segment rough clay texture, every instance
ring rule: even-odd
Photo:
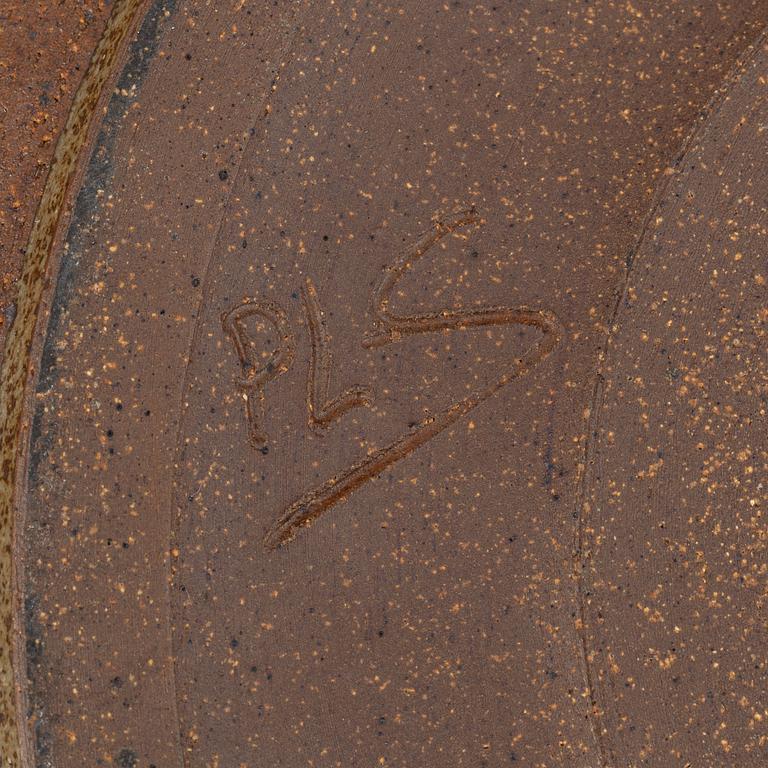
[[[8,354],[3,353],[0,398],[1,445],[3,474],[0,483],[0,764],[12,768],[20,763],[17,693],[24,690],[23,675],[14,675],[13,661],[18,659],[25,644],[11,621],[19,601],[12,593],[13,487],[19,449],[22,398],[28,359],[28,344],[32,336],[50,246],[41,250],[37,245],[50,240],[63,207],[55,202],[64,200],[69,175],[61,140],[53,142],[66,116],[68,128],[79,114],[70,97],[79,79],[79,73],[102,29],[103,8],[81,3],[79,12],[51,13],[38,4],[4,4],[0,21],[4,45],[0,62],[3,76],[0,95],[3,120],[0,124],[0,158],[4,196],[0,214],[0,263],[2,267],[0,336],[7,344]],[[28,239],[22,280],[13,282],[20,273],[22,248],[16,249],[17,243]],[[69,150],[73,164],[82,147],[70,143]],[[41,215],[32,223],[32,208],[37,208]],[[40,199],[42,179],[46,177],[46,191]],[[105,35],[97,46],[104,51]],[[90,99],[81,97],[81,107]],[[54,169],[46,176],[48,163]],[[72,132],[63,130],[62,139]]]
[[[98,0],[71,0],[67,2],[17,2],[5,0],[0,6],[0,36],[3,42],[0,53],[0,234],[0,347],[5,338],[8,325],[15,315],[15,281],[19,274],[26,243],[57,139],[72,103],[73,97],[110,12],[111,4]]]
[[[40,371],[30,403],[25,496],[19,500],[30,734],[38,765],[228,766],[647,766],[758,765],[766,758],[765,640],[764,407],[765,94],[768,59],[759,36],[768,3],[411,3],[405,4],[205,2],[151,6],[94,147],[59,261],[49,324],[36,343]]]

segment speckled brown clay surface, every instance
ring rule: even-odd
[[[111,9],[111,5],[100,0],[57,2],[3,0],[0,6],[0,186],[2,193],[0,208],[0,347],[15,312],[15,281],[19,276],[26,243],[58,137],[78,87]]]
[[[130,35],[140,0],[117,0],[92,55],[92,59],[74,97],[63,128],[56,143],[44,187],[31,224],[21,272],[13,291],[17,300],[10,305],[12,325],[3,325],[4,348],[0,378],[0,541],[0,756],[3,765],[14,766],[25,760],[21,713],[25,708],[24,660],[26,643],[18,610],[21,600],[19,581],[20,558],[16,557],[15,537],[21,530],[15,522],[15,482],[22,448],[21,437],[23,431],[22,406],[30,359],[30,349],[58,224],[65,213],[67,194],[74,180],[78,158],[84,146],[105,86],[112,74],[123,40]],[[29,136],[13,134],[13,139],[3,138],[7,157],[19,150],[21,163],[6,175],[9,193],[30,161],[23,144]],[[32,17],[35,11],[30,6],[20,15],[16,6],[10,5],[5,19],[11,26],[18,23],[20,17]],[[25,70],[23,78],[14,78],[17,73],[4,59],[11,80],[20,79],[32,83],[39,72],[31,63]],[[15,255],[5,254],[2,266],[9,281],[17,270]],[[37,57],[40,67],[53,60],[56,49],[64,43],[60,39],[47,54]],[[78,69],[75,57],[58,61],[60,75],[66,74],[68,65]],[[23,226],[24,196],[20,194],[13,204],[22,217],[14,222]],[[54,118],[43,114],[45,121],[55,124],[55,113],[62,110],[54,110]],[[55,23],[55,15],[46,16],[45,23]],[[29,34],[33,39],[37,33],[30,28]],[[3,238],[11,235],[4,227]],[[27,190],[35,189],[31,180]],[[43,148],[38,159],[46,156]],[[17,114],[9,122],[18,122]]]
[[[266,5],[151,2],[82,165],[73,212],[52,251],[51,280],[34,343],[15,502],[23,658],[15,663],[26,709],[21,723],[30,766],[191,766],[419,766],[736,767],[766,764],[765,490],[765,169],[768,57],[761,34],[768,3],[410,3],[400,6],[307,1]]]
[[[768,547],[767,503],[768,309],[768,178],[768,47],[762,41],[677,167],[634,259],[628,284],[616,317],[596,395],[593,442],[582,523],[589,612],[588,634],[605,727],[609,764],[768,766],[768,648],[766,630]]]

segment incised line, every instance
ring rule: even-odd
[[[275,549],[292,540],[302,527],[306,527],[337,503],[455,423],[512,381],[524,375],[549,355],[561,340],[562,330],[557,317],[549,310],[536,310],[523,306],[515,307],[491,306],[460,310],[447,309],[429,313],[398,316],[389,310],[390,294],[404,274],[445,235],[458,229],[481,221],[474,211],[466,211],[434,225],[433,230],[424,236],[386,271],[373,294],[374,313],[377,330],[365,336],[364,343],[368,347],[380,346],[399,340],[406,335],[493,325],[524,325],[539,328],[545,335],[493,383],[478,390],[434,415],[426,418],[405,435],[363,459],[319,486],[306,492],[289,507],[265,535],[264,544],[269,549]]]
[[[326,428],[334,420],[340,418],[353,408],[370,406],[374,400],[371,387],[354,385],[329,401],[330,379],[333,362],[330,338],[324,323],[323,312],[320,306],[315,287],[310,278],[306,278],[306,284],[302,289],[302,297],[307,318],[311,345],[311,357],[308,381],[308,421],[310,428]]]
[[[399,281],[424,255],[447,235],[472,225],[481,225],[483,221],[473,208],[454,214],[446,220],[436,220],[432,229],[419,239],[416,244],[386,269],[372,296],[372,313],[374,317],[374,330],[366,333],[362,344],[367,348],[379,347],[398,340],[407,335],[483,326],[500,325],[521,322],[515,318],[519,310],[507,307],[491,306],[468,309],[447,309],[411,315],[397,315],[390,310],[390,295]]]
[[[264,414],[264,385],[287,371],[293,359],[294,347],[293,337],[290,331],[284,309],[271,301],[246,301],[225,313],[221,317],[223,329],[233,342],[241,365],[242,375],[237,384],[243,391],[249,440],[255,446],[263,445],[268,440],[263,426]],[[247,333],[243,323],[245,319],[252,316],[259,316],[271,323],[279,335],[281,342],[268,357],[266,362],[255,359],[247,339]]]

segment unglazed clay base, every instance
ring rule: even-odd
[[[19,742],[12,766],[419,768],[466,767],[687,768],[768,765],[765,608],[766,194],[768,55],[761,34],[767,3],[452,3],[207,2],[114,3],[114,63],[97,57],[84,81],[82,120],[72,120],[47,186],[49,214],[31,239],[16,331],[9,336],[4,384],[5,510],[15,523],[14,690],[5,731]]]

